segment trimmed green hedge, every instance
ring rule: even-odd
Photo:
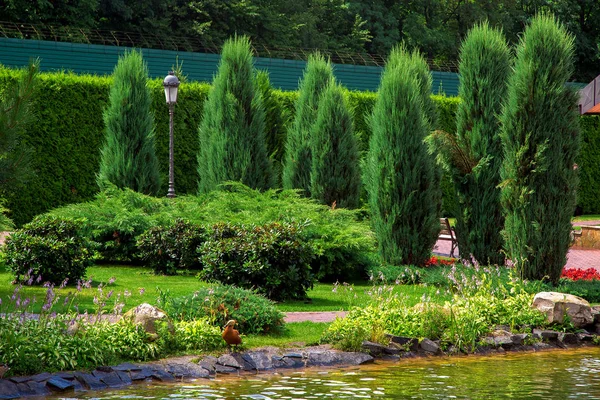
[[[36,172],[29,180],[25,187],[7,194],[7,206],[12,211],[10,215],[18,226],[30,221],[36,215],[61,205],[90,200],[98,190],[95,180],[99,165],[101,145],[104,137],[102,113],[107,104],[111,78],[60,72],[56,73],[44,73],[40,75],[40,90],[35,102],[37,118],[28,131],[26,141],[34,149],[33,167]],[[197,189],[196,156],[198,148],[197,131],[201,116],[202,108],[210,87],[207,83],[190,82],[181,85],[178,103],[175,108],[175,189],[178,194],[195,193]],[[583,129],[583,145],[579,163],[581,174],[581,187],[578,204],[582,213],[600,213],[599,191],[600,171],[596,166],[600,164],[600,123],[597,117],[586,117],[582,119]],[[155,115],[157,144],[157,152],[163,177],[163,187],[160,191],[166,194],[168,181],[168,110],[165,103],[162,80],[156,79],[149,82],[152,93],[152,111]],[[347,91],[348,101],[353,111],[356,135],[361,153],[366,152],[369,140],[368,119],[377,95],[372,92]],[[432,95],[438,109],[438,129],[455,132],[454,117],[459,98]],[[273,94],[289,115],[293,115],[297,92],[287,92],[276,90]],[[445,215],[452,216],[453,197],[450,186],[443,182]],[[0,67],[0,93],[5,82],[16,79],[18,71]]]

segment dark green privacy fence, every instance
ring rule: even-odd
[[[0,38],[0,64],[11,67],[20,67],[26,65],[31,58],[40,58],[42,70],[47,71],[65,70],[80,73],[103,75],[111,74],[117,62],[119,56],[129,49],[128,47],[33,40],[6,38]],[[183,70],[189,80],[211,82],[216,70],[220,55],[215,54],[151,49],[144,48],[142,51],[149,68],[150,74],[153,78],[164,77],[178,59],[180,63],[183,62]],[[274,87],[284,90],[296,90],[306,64],[306,61],[260,57],[256,57],[255,62],[256,68],[268,71]],[[338,81],[351,90],[376,91],[378,86],[382,68],[377,66],[342,64],[334,64],[334,72]],[[458,93],[458,78],[457,73],[433,71],[433,93],[454,96]]]

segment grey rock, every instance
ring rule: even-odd
[[[13,382],[7,379],[0,379],[0,399],[11,399],[18,398],[21,396],[16,383]]]
[[[423,338],[419,344],[420,349],[421,349],[429,353],[436,354],[440,352],[441,351],[439,345],[431,340],[427,338]]]
[[[553,346],[550,345],[550,344],[542,342],[537,342],[533,344],[532,347],[537,350],[538,349],[540,350],[552,348]]]
[[[291,352],[283,355],[283,357],[292,358],[303,358],[303,355],[300,353],[295,352]]]
[[[129,373],[124,371],[120,371],[118,370],[116,371],[115,371],[121,381],[122,381],[123,385],[128,385],[132,384],[132,380]]]
[[[343,353],[338,353],[338,359],[340,364],[345,365],[360,365],[372,362],[375,360],[372,356],[363,353],[357,352],[345,352]]]
[[[27,376],[15,376],[13,377],[7,378],[15,383],[25,383],[31,380],[31,377]]]
[[[113,372],[113,368],[109,366],[100,366],[95,369],[102,372],[106,372],[108,373]]]
[[[519,346],[524,344],[525,340],[529,337],[529,334],[525,333],[521,333],[523,334],[516,334],[511,336],[512,343]]]
[[[207,356],[202,359],[198,364],[198,365],[207,370],[211,373],[214,373],[217,362],[217,358],[213,356]]]
[[[97,377],[100,381],[104,383],[109,387],[114,388],[121,387],[125,385],[118,375],[116,371],[106,372],[95,370],[97,371],[93,371],[93,375]]]
[[[549,323],[563,323],[567,316],[572,324],[576,327],[580,328],[593,322],[594,318],[592,315],[590,304],[582,298],[574,295],[556,292],[540,292],[535,295],[533,302],[532,307],[546,314]]]
[[[578,339],[582,342],[590,342],[594,339],[594,335],[587,333],[577,333],[577,335]]]
[[[404,347],[394,343],[391,343],[389,346],[385,347],[384,352],[385,354],[390,355],[398,355],[406,351]]]
[[[217,363],[223,366],[232,367],[238,369],[243,369],[243,364],[242,366],[235,357],[230,354],[224,354],[218,358]]]
[[[74,389],[74,385],[72,382],[57,376],[56,376],[47,380],[46,385],[52,389],[54,389],[62,391],[69,389]]]
[[[74,374],[77,379],[86,389],[93,390],[99,390],[104,389],[108,387],[105,383],[101,382],[98,378],[91,374],[79,372],[77,372]]]
[[[142,369],[142,367],[138,365],[130,363],[123,363],[111,368],[116,371],[127,371],[125,372],[134,371],[138,371]]]
[[[307,367],[318,366],[328,366],[337,364],[339,360],[336,353],[327,351],[323,352],[312,352],[308,354],[306,365]]]
[[[558,332],[549,330],[546,330],[534,329],[533,332],[534,337],[546,340],[557,340],[558,338]]]
[[[244,359],[252,362],[257,371],[261,371],[272,370],[275,366],[275,364],[282,365],[281,363],[272,358],[276,356],[269,352],[263,351],[252,351],[244,354],[245,358]],[[288,358],[284,355],[282,358],[285,360]]]
[[[305,366],[305,360],[299,358],[293,357],[295,358],[289,358],[285,357],[282,364],[275,367],[279,368],[301,368]],[[275,366],[275,362],[274,365]]]
[[[558,338],[559,342],[566,344],[575,344],[579,342],[579,340],[576,334],[572,333],[564,332],[562,332],[558,334]]]
[[[175,380],[174,376],[165,371],[161,369],[158,369],[152,372],[151,376],[152,378],[164,382],[171,382],[175,381]]]
[[[146,368],[142,368],[144,369],[130,371],[129,374],[132,381],[144,380],[150,377],[152,373],[152,371]]]
[[[179,363],[175,364],[169,364],[166,370],[176,378],[206,378],[210,375],[209,371],[202,367],[196,364],[192,363],[188,363],[182,364]]]
[[[215,368],[215,372],[218,373],[223,373],[228,374],[235,373],[239,373],[239,369],[231,367],[225,366],[218,364],[216,364]]]
[[[72,372],[59,372],[52,375],[55,377],[59,377],[63,379],[70,380],[76,379],[75,378]]]
[[[600,311],[597,307],[599,306],[593,306],[591,310],[591,312],[593,319],[593,323],[600,323]]]
[[[51,392],[44,382],[30,381],[29,382],[19,383],[17,386],[20,392],[24,396],[46,396],[51,395]]]
[[[128,311],[123,315],[123,319],[142,326],[144,330],[150,334],[157,334],[156,322],[163,321],[167,323],[170,330],[173,330],[173,326],[172,322],[166,313],[162,310],[147,303],[144,303]]]
[[[39,382],[45,381],[53,376],[49,373],[44,372],[46,373],[42,373],[31,376],[28,380],[33,380]]]
[[[243,366],[245,370],[250,371],[257,371],[258,369],[255,362],[254,361],[250,356],[245,353],[241,355],[241,358],[243,362]],[[237,361],[241,364],[240,360]]]
[[[513,343],[512,336],[497,336],[493,338],[495,346],[498,347],[508,348],[513,346]]]
[[[376,357],[381,355],[385,353],[386,347],[386,346],[376,343],[368,341],[363,341],[362,345],[362,349],[366,350],[371,355]]]

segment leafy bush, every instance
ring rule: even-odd
[[[216,285],[211,288],[201,288],[192,295],[178,298],[172,298],[165,292],[161,297],[161,305],[171,318],[175,320],[189,321],[200,320],[207,317],[211,324],[221,327],[225,325],[228,320],[235,319],[240,332],[246,334],[279,332],[283,325],[283,315],[275,306],[273,302],[260,295],[255,291],[228,286]]]
[[[230,284],[248,289],[255,288],[260,293],[273,300],[302,299],[306,297],[306,290],[313,287],[314,278],[310,270],[310,262],[313,256],[312,247],[301,237],[301,228],[299,224],[272,223],[259,226],[243,226],[227,224],[219,224],[212,227],[209,237],[200,250],[201,258],[204,268],[199,275],[202,279],[219,281],[224,284]]]
[[[165,227],[161,226],[152,227],[147,231],[140,235],[137,241],[137,247],[139,251],[139,256],[145,265],[152,268],[156,274],[174,275],[179,269],[201,269],[202,265],[199,260],[197,252],[198,247],[206,240],[207,234],[204,228],[188,222],[179,218],[174,224]]]
[[[167,324],[161,324],[158,330],[159,340],[163,354],[171,354],[180,351],[209,351],[221,349],[225,347],[225,343],[221,336],[221,328],[210,324],[208,317],[195,320],[187,321],[175,321],[172,331]]]
[[[0,362],[10,366],[9,375],[31,375],[36,373],[66,370],[77,370],[92,369],[98,366],[114,364],[126,360],[136,360],[143,361],[157,357],[160,353],[157,344],[149,342],[147,334],[141,326],[123,322],[114,324],[108,323],[87,323],[82,320],[76,322],[67,316],[59,316],[55,318],[44,316],[39,320],[22,318],[17,314],[0,319]]]
[[[87,267],[92,264],[91,244],[81,231],[81,222],[49,216],[40,216],[14,233],[6,241],[6,264],[15,275],[18,281],[24,276],[41,277],[42,282],[60,283],[66,279],[73,283],[85,275]]]
[[[54,210],[50,214],[61,218],[82,219],[92,240],[99,243],[99,249],[102,259],[108,261],[139,261],[136,241],[140,234],[154,226],[169,226],[176,218],[183,218],[191,223],[206,226],[223,222],[235,224],[258,225],[274,222],[304,224],[303,235],[316,255],[311,264],[313,272],[319,279],[354,276],[363,277],[365,268],[371,263],[376,251],[374,237],[368,222],[364,220],[364,211],[355,211],[331,208],[301,197],[294,191],[269,190],[263,193],[248,188],[238,183],[231,183],[221,186],[222,190],[212,192],[201,197],[181,196],[174,199],[155,198],[131,191],[112,188],[97,195],[94,201],[68,206]]]

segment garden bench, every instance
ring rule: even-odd
[[[451,241],[451,248],[450,257],[454,257],[454,252],[458,244],[455,233],[453,229],[450,225],[448,218],[440,218],[440,232],[438,236],[438,240],[444,240]]]

